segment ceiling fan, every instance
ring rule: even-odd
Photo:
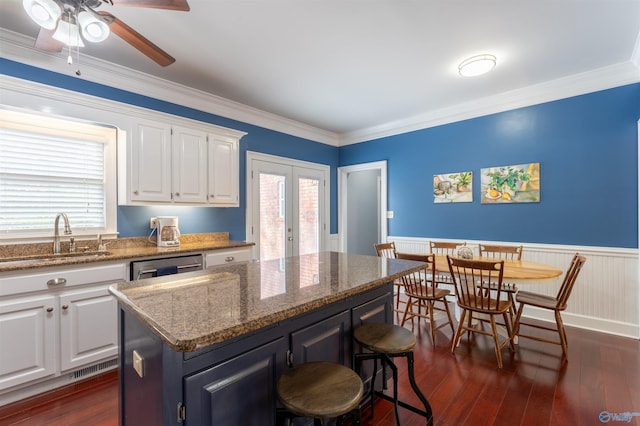
[[[84,41],[96,43],[105,40],[112,32],[161,66],[167,66],[176,61],[173,57],[109,12],[95,10],[103,3],[119,6],[126,6],[184,11],[190,10],[187,0],[22,0],[25,11],[41,28],[35,43],[37,49],[54,52],[60,52],[64,46],[80,48],[84,45]],[[71,63],[71,54],[68,61]]]

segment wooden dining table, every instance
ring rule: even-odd
[[[562,270],[553,266],[546,264],[522,260],[514,260],[479,257],[474,257],[474,260],[478,260],[497,261],[504,260],[503,277],[503,282],[508,283],[532,284],[560,276],[563,272]],[[443,273],[450,273],[446,255],[435,255],[436,272]]]

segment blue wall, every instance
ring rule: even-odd
[[[389,220],[389,235],[498,241],[512,241],[638,248],[638,145],[637,123],[640,118],[640,84],[626,86],[431,128],[340,148],[340,166],[383,160],[388,162],[388,208],[394,212],[396,218]],[[541,203],[513,204],[481,204],[479,177],[480,168],[518,164],[539,162],[541,178]],[[469,170],[474,174],[473,203],[433,204],[433,175]]]
[[[388,160],[388,208],[396,214],[389,222],[389,236],[426,237],[638,248],[638,181],[637,122],[640,117],[640,84],[636,84],[357,144],[337,148],[174,104],[0,58],[0,73],[248,132],[240,142],[240,208],[182,207],[119,207],[118,226],[121,237],[149,235],[148,222],[150,216],[178,214],[180,219],[181,230],[186,233],[229,231],[232,239],[245,240],[245,171],[247,150],[326,164],[331,167],[331,234],[337,233],[337,167],[381,160]],[[480,205],[479,173],[481,168],[539,161],[541,169],[541,202],[532,204]],[[434,204],[432,192],[433,175],[468,170],[474,173],[474,203]]]
[[[149,234],[149,217],[161,215],[179,215],[180,228],[183,233],[196,233],[228,231],[233,240],[245,240],[246,174],[246,150],[329,165],[331,168],[330,233],[337,233],[337,177],[338,148],[256,126],[137,94],[90,82],[75,77],[56,73],[0,58],[0,73],[36,82],[142,107],[247,132],[240,142],[240,208],[185,207],[163,206],[154,207],[122,206],[118,207],[118,229],[120,237],[144,236]]]

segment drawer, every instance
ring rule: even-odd
[[[251,247],[244,247],[246,248],[229,249],[207,252],[205,255],[205,263],[207,268],[218,265],[241,262],[246,262],[251,260]]]
[[[82,285],[102,283],[109,283],[126,279],[126,269],[125,264],[114,264],[109,265],[72,269],[68,268],[50,269],[48,271],[35,274],[26,273],[9,277],[4,277],[0,278],[0,297],[24,293],[54,289],[62,289]]]

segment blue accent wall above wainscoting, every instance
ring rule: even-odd
[[[388,209],[394,211],[394,218],[388,221],[388,235],[407,237],[422,237],[634,248],[638,247],[638,123],[640,117],[640,83],[570,98],[342,147],[340,151],[340,166],[386,160],[388,165]],[[514,204],[480,204],[480,168],[522,164],[540,162],[540,203]],[[433,204],[433,175],[471,170],[473,174],[473,203]]]
[[[245,240],[246,150],[329,165],[331,169],[330,233],[337,234],[337,167],[387,159],[388,171],[388,209],[394,211],[394,219],[389,220],[388,233],[393,236],[422,237],[634,248],[638,247],[638,137],[637,123],[640,118],[640,83],[383,138],[338,148],[175,104],[0,58],[0,73],[19,78],[248,132],[240,142],[240,208],[120,206],[118,210],[118,230],[121,237],[149,235],[149,216],[178,214],[182,233],[229,231],[232,239]],[[540,162],[541,182],[541,203],[485,205],[480,203],[480,168],[520,164]],[[433,175],[469,170],[474,174],[473,203],[433,204]]]

